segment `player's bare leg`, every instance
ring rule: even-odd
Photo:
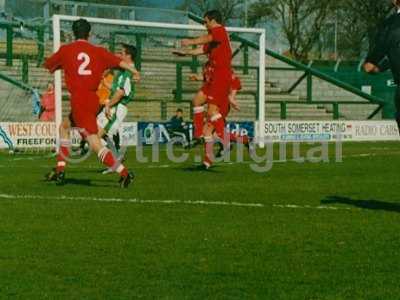
[[[112,138],[109,137],[106,132],[103,128],[99,127],[98,129],[98,133],[97,135],[103,144],[106,143],[107,148],[111,150],[115,157],[121,162],[123,162],[123,158],[119,152],[119,149]],[[112,168],[107,168],[103,170],[102,169],[102,174],[107,174],[112,173],[114,172]]]
[[[134,175],[130,173],[126,167],[116,159],[111,150],[104,146],[101,140],[97,134],[93,134],[86,137],[91,149],[98,155],[100,161],[109,168],[111,168],[121,176],[119,181],[121,186],[125,188],[131,183],[134,178]]]
[[[207,169],[212,166],[213,158],[213,144],[214,142],[213,133],[215,129],[214,125],[212,122],[212,118],[217,115],[219,114],[219,110],[217,106],[213,104],[209,104],[207,113],[208,117],[207,120],[209,121],[205,124],[204,129],[204,138],[205,142],[204,149],[204,157],[203,164],[206,168]]]
[[[207,169],[212,166],[213,158],[213,148],[214,144],[213,133],[214,129],[212,124],[208,121],[204,126],[204,142],[205,140],[204,149],[204,153],[203,166]]]
[[[106,134],[104,129],[103,128],[99,128],[98,130],[98,134],[97,134],[100,139],[104,137],[105,133]]]
[[[206,103],[206,99],[207,99],[206,95],[200,90],[195,96],[192,101],[193,109],[193,113],[194,135],[194,139],[199,139],[203,136],[204,110],[204,104]]]
[[[213,147],[214,141],[213,134],[215,130],[217,137],[221,140],[224,149],[227,149],[229,142],[229,137],[225,133],[225,122],[221,114],[220,114],[218,106],[214,104],[208,104],[208,121],[204,128],[205,153],[203,164],[207,169],[212,165],[213,157]]]

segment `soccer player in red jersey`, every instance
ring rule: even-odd
[[[240,78],[234,73],[232,73],[231,82],[231,90],[229,94],[229,106],[224,110],[219,111],[223,117],[226,126],[226,119],[230,111],[231,106],[235,111],[240,111],[239,105],[236,99],[237,92],[239,92],[242,88]],[[207,61],[203,67],[203,74],[200,76],[196,74],[190,74],[188,78],[192,81],[203,81],[203,86],[199,89],[206,94],[208,90],[209,86],[210,74],[211,70]],[[247,147],[249,147],[250,139],[247,135],[243,135],[229,131],[229,141],[245,145]],[[224,145],[221,143],[216,143],[219,145],[219,149],[215,157],[221,157],[224,150]],[[231,146],[228,147],[231,148]]]
[[[121,187],[127,187],[133,179],[134,175],[128,171],[126,167],[118,162],[110,150],[104,147],[100,139],[97,134],[98,130],[96,116],[99,110],[99,99],[96,92],[101,81],[103,73],[108,69],[119,67],[131,71],[136,79],[139,80],[140,76],[136,69],[105,49],[94,45],[88,42],[91,26],[87,20],[82,19],[73,22],[72,28],[76,41],[65,45],[61,46],[59,50],[46,60],[44,65],[51,73],[60,69],[64,70],[66,85],[71,97],[71,113],[69,119],[64,119],[60,127],[60,149],[57,158],[57,166],[54,171],[47,175],[47,180],[56,180],[58,184],[64,184],[65,180],[65,171],[66,161],[69,155],[70,140],[69,136],[71,125],[79,128],[81,134],[87,141],[90,147],[98,156],[101,162],[108,167],[110,167],[120,174],[120,183]]]
[[[182,55],[198,55],[207,54],[210,65],[212,69],[209,88],[206,91],[200,90],[195,97],[193,102],[194,110],[194,124],[195,128],[194,137],[199,138],[203,130],[206,145],[206,149],[209,149],[213,142],[212,134],[214,129],[218,136],[225,144],[224,123],[222,112],[227,112],[229,107],[229,95],[231,88],[231,79],[232,75],[231,64],[232,52],[229,37],[225,28],[222,24],[222,17],[220,12],[216,10],[212,10],[205,13],[204,18],[204,23],[208,31],[208,34],[192,39],[183,39],[180,44],[184,47],[195,45],[203,45],[203,47],[199,47],[195,49],[188,49],[180,51],[174,51],[175,54]],[[203,105],[206,101],[208,104],[208,112],[207,110],[208,121],[207,125],[203,128],[203,114],[204,110]],[[203,164],[206,168],[210,167],[212,163],[206,150],[206,155]]]

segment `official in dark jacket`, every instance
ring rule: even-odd
[[[187,124],[184,122],[183,117],[183,113],[182,109],[178,108],[176,112],[175,116],[172,117],[167,125],[168,130],[170,130],[173,134],[181,136],[184,138],[184,146],[189,146],[191,141],[190,138],[189,128]]]
[[[395,98],[396,112],[396,120],[400,130],[400,0],[393,0],[396,10],[396,12],[386,19],[378,30],[375,44],[370,51],[366,59],[364,66],[364,70],[369,73],[375,73],[384,71],[386,69],[385,64],[391,69],[395,84],[396,82],[397,88]]]

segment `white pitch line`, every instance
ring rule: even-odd
[[[275,204],[267,205],[260,203],[248,203],[236,202],[214,201],[206,201],[200,200],[196,201],[184,200],[143,200],[139,199],[111,198],[87,197],[58,196],[50,196],[28,195],[20,195],[0,194],[0,199],[38,199],[61,200],[80,200],[85,201],[108,202],[128,203],[145,204],[175,204],[198,205],[221,206],[244,207],[263,208],[267,206],[271,206],[275,208],[292,209],[304,209],[327,210],[339,210],[354,211],[359,209],[348,208],[346,207],[322,206],[324,205],[316,206],[305,205],[285,204]]]
[[[12,158],[12,161],[31,161],[35,160],[44,159],[44,157],[18,157],[16,158]]]
[[[363,153],[353,154],[345,155],[341,156],[344,158],[355,157],[377,157],[384,156],[399,155],[400,153],[399,151],[391,151],[393,152],[377,153]]]
[[[273,207],[282,208],[301,209],[311,209],[330,210],[356,210],[356,209],[345,207],[324,206],[323,205],[317,206],[304,205],[286,204],[274,204]]]
[[[179,204],[202,205],[207,205],[228,206],[251,207],[264,207],[264,205],[259,203],[245,203],[235,202],[213,201],[201,201],[179,200],[143,200],[139,199],[111,198],[87,197],[56,196],[49,196],[27,195],[20,195],[0,194],[0,198],[5,199],[43,199],[66,200],[81,200],[86,201],[109,202],[124,202],[129,203],[148,204],[146,203],[155,204]]]

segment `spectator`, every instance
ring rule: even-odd
[[[40,121],[47,122],[54,121],[55,115],[55,101],[54,86],[52,82],[49,82],[47,88],[46,92],[43,95],[41,101],[41,112],[39,116]]]
[[[190,144],[190,137],[188,125],[187,126],[183,120],[183,113],[182,109],[178,108],[175,115],[171,118],[168,125],[167,126],[170,131],[171,132],[175,135],[184,138],[184,146],[189,146]]]

